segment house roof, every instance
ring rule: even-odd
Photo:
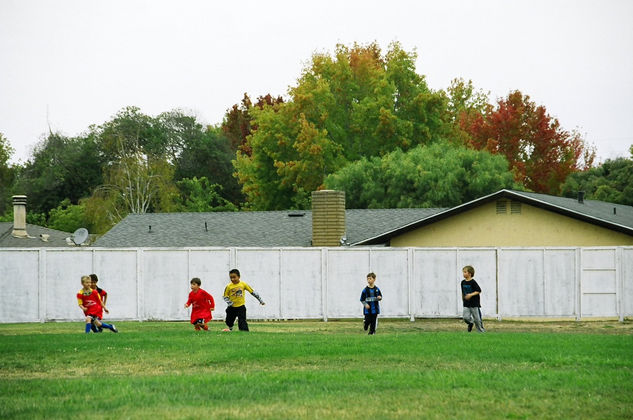
[[[311,247],[312,229],[312,211],[285,211],[184,213],[130,214],[94,243],[95,247],[200,247],[204,246],[239,247]],[[346,209],[347,242],[351,245],[423,219],[445,210],[436,208],[416,208],[412,209]]]
[[[576,198],[568,198],[528,192],[509,190],[504,189],[491,194],[471,201],[455,207],[443,210],[424,218],[360,241],[353,245],[368,245],[388,242],[392,238],[407,232],[436,222],[479,206],[488,202],[503,199],[509,199],[527,204],[613,230],[628,234],[633,236],[633,207],[624,205],[592,200],[585,200],[581,202]]]
[[[0,222],[0,248],[30,248],[53,247],[68,247],[65,238],[73,235],[70,233],[31,224],[26,224],[26,231],[30,238],[17,238],[12,236],[13,226],[13,222]],[[49,235],[45,242],[40,235]]]

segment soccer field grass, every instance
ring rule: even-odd
[[[359,321],[251,322],[251,333],[221,333],[222,324],[214,321],[209,332],[196,332],[185,322],[117,322],[120,333],[84,334],[82,323],[0,324],[0,418],[100,418],[161,419],[165,418],[282,419],[435,418],[439,419],[556,418],[620,419],[633,417],[633,325],[629,323],[551,323],[487,322],[488,334],[466,333],[464,324],[457,320],[380,321],[377,336],[366,336]]]

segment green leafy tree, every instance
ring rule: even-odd
[[[207,178],[210,183],[219,185],[218,193],[225,199],[237,205],[244,200],[237,180],[233,175],[234,170],[231,162],[235,155],[226,136],[220,128],[209,126],[205,129],[201,128],[195,135],[189,136],[183,147],[182,151],[176,160],[175,174],[173,178],[177,181],[188,178]]]
[[[102,167],[105,161],[95,137],[90,134],[73,138],[56,133],[50,133],[47,137],[37,146],[31,159],[27,161],[20,173],[16,182],[16,192],[28,196],[28,205],[29,211],[47,214],[51,209],[55,208],[65,199],[69,199],[71,203],[77,204],[80,199],[91,194],[92,189],[103,182]]]
[[[407,150],[419,144],[427,144],[442,137],[448,130],[445,94],[429,90],[423,77],[415,72],[416,54],[404,51],[397,42],[392,44],[385,55],[375,43],[370,45],[337,46],[334,56],[316,53],[303,71],[296,86],[289,89],[290,101],[265,106],[260,109],[251,108],[251,134],[247,138],[246,147],[251,154],[238,150],[234,163],[239,181],[249,206],[255,209],[303,208],[309,205],[309,192],[322,186],[324,178],[347,164],[362,157],[380,156],[399,148]]]
[[[575,197],[578,191],[585,191],[586,198],[627,205],[633,205],[633,145],[630,150],[631,154],[631,158],[619,158],[611,160],[607,160],[599,166],[580,172],[572,173],[566,180],[562,187],[562,195],[569,197]]]
[[[13,189],[18,169],[17,166],[11,165],[9,161],[13,155],[14,151],[9,142],[1,132],[0,134],[0,215],[3,215],[12,209],[11,204],[11,197],[13,194]]]
[[[92,231],[85,218],[85,207],[82,205],[72,205],[69,199],[66,199],[61,202],[59,206],[50,210],[47,225],[50,228],[60,230],[66,232],[73,232],[80,228],[88,228],[89,231]]]
[[[227,211],[237,211],[238,209],[234,204],[222,197],[221,192],[222,187],[218,184],[212,184],[205,176],[199,179],[195,177],[191,179],[187,178],[182,179],[176,183],[179,191],[179,197],[177,201],[177,210],[183,212],[204,212]]]
[[[90,197],[84,201],[87,220],[94,226],[98,233],[102,233],[130,213],[167,212],[173,210],[177,192],[173,179],[174,169],[172,162],[177,145],[172,148],[166,146],[170,143],[164,127],[157,120],[143,114],[136,108],[128,107],[119,112],[114,118],[101,126],[92,128],[93,135],[99,138],[108,160],[103,170],[104,182],[95,189]],[[171,141],[174,146],[179,141]],[[186,119],[184,123],[191,124]]]
[[[221,126],[222,131],[229,140],[233,152],[239,150],[248,155],[252,154],[250,148],[247,144],[247,137],[251,134],[252,128],[256,129],[256,125],[253,125],[250,110],[253,106],[261,110],[265,106],[271,106],[285,102],[281,96],[275,98],[269,94],[258,97],[256,102],[253,104],[249,96],[245,93],[241,103],[233,105],[226,113]]]
[[[425,207],[449,207],[458,205],[504,188],[521,188],[514,181],[506,159],[501,156],[443,142],[437,142],[428,146],[419,146],[406,152],[398,150],[381,157],[363,158],[346,166],[326,179],[325,184],[327,188],[346,191],[347,206],[351,208],[402,208]]]

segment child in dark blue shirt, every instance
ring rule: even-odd
[[[367,280],[368,286],[364,288],[361,294],[360,300],[363,304],[364,308],[364,330],[369,329],[369,335],[375,335],[377,323],[377,317],[380,312],[379,301],[382,300],[382,294],[379,288],[374,285],[377,276],[372,272],[367,275]]]

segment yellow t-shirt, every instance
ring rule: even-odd
[[[232,282],[227,285],[224,291],[224,297],[228,297],[233,303],[233,307],[240,307],[245,305],[245,290],[253,294],[253,290],[246,282],[241,281],[236,284],[232,283]]]

